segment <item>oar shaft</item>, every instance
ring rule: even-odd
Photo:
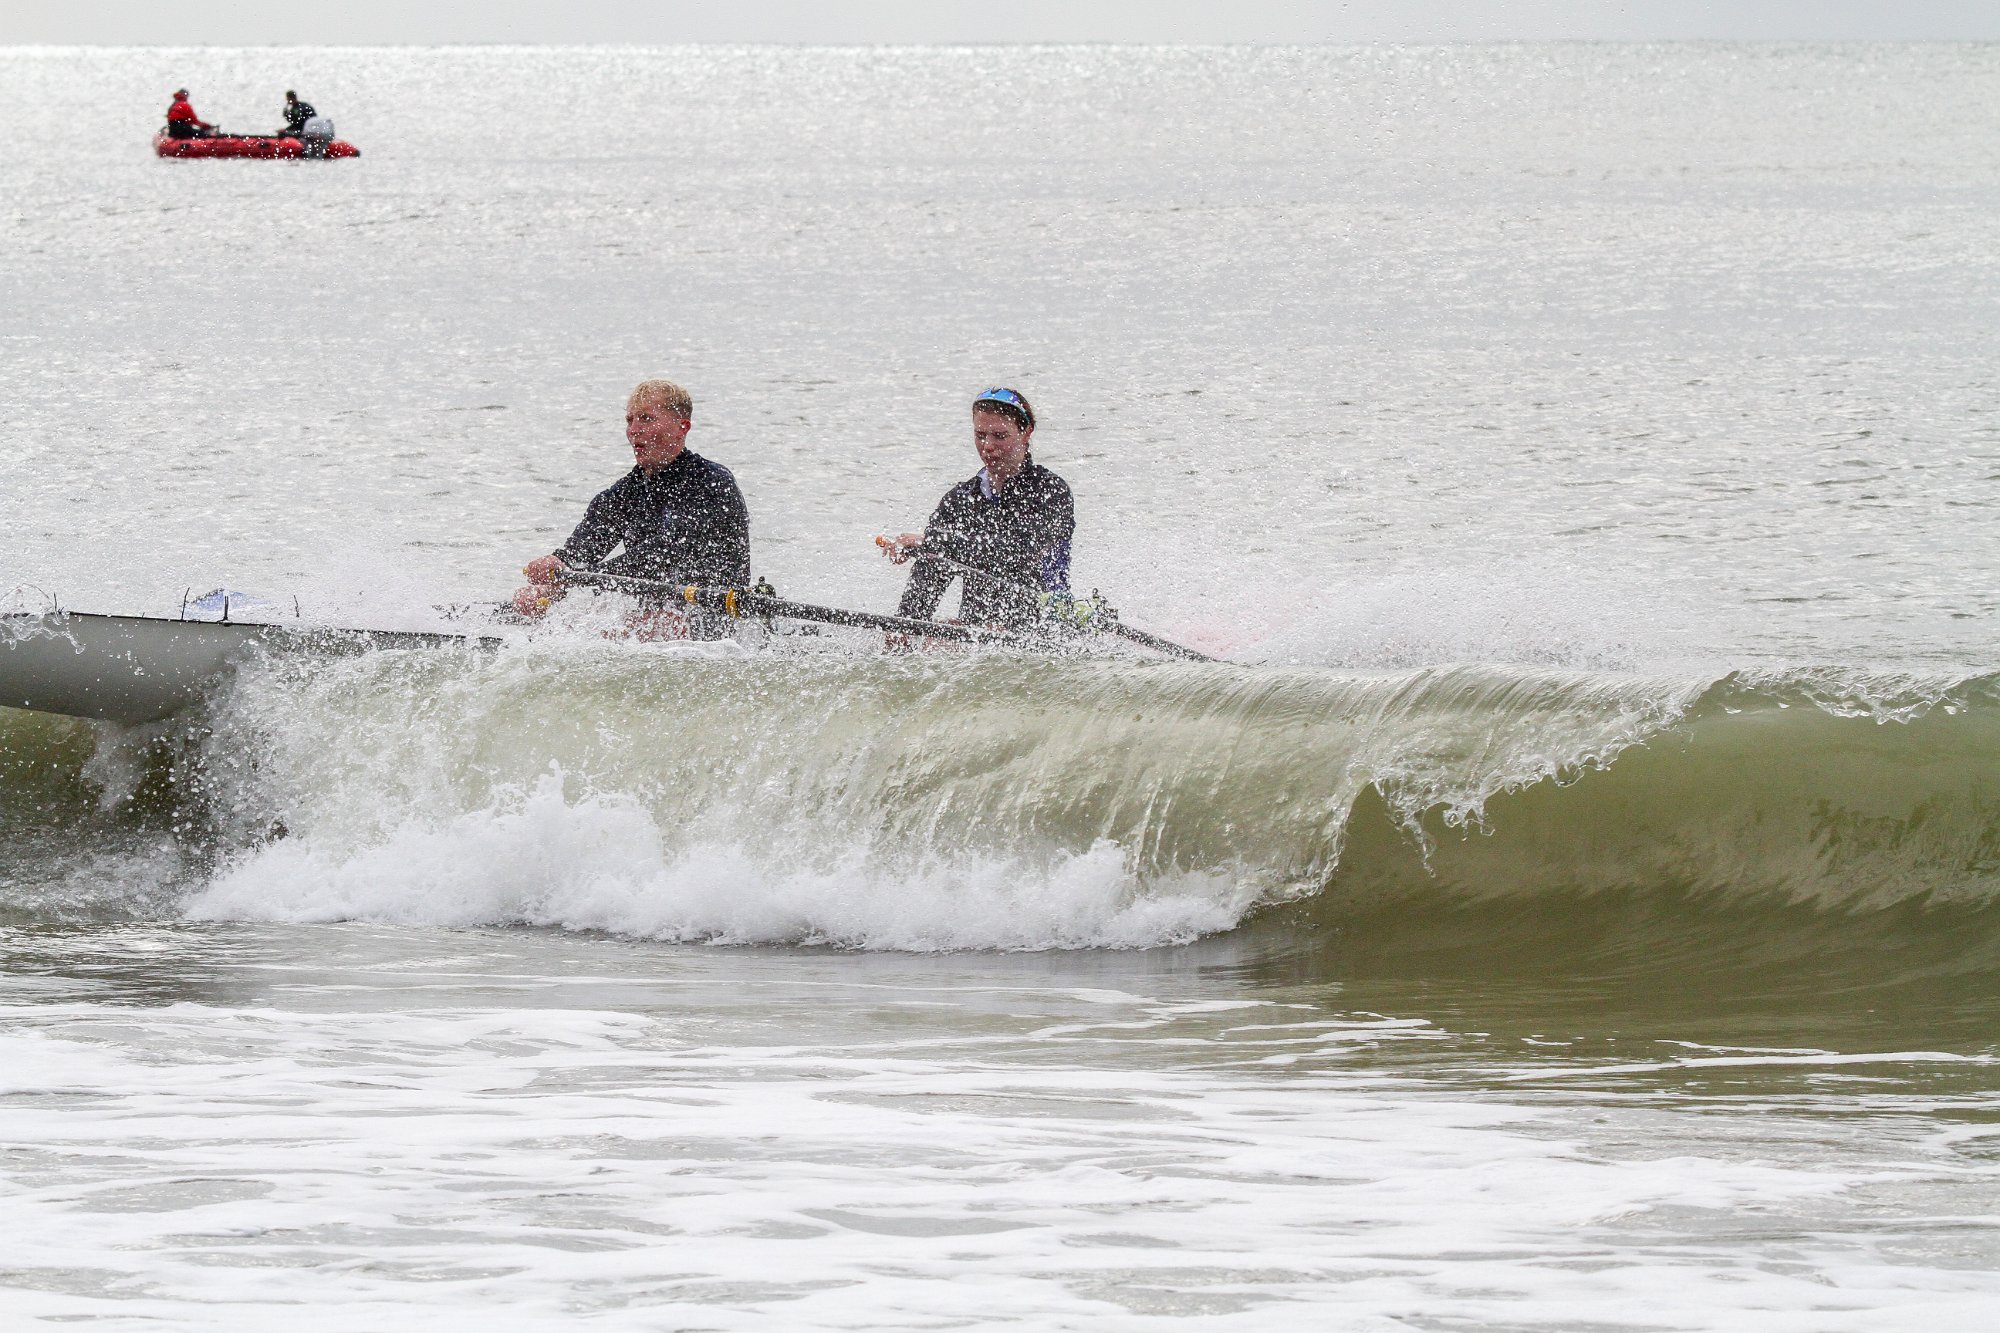
[[[561,577],[570,583],[662,595],[703,609],[736,617],[774,617],[922,636],[952,642],[1042,648],[1047,645],[1037,637],[903,616],[886,615],[820,606],[735,589],[695,585],[681,585],[659,580],[581,570],[567,570]],[[1111,618],[1096,628],[1179,659],[1207,662],[1219,660]],[[918,555],[975,576],[996,577],[945,557],[918,551]]]
[[[957,642],[1039,647],[1035,640],[1004,632],[906,617],[875,614],[803,603],[729,588],[675,584],[666,581],[570,569],[561,576],[566,582],[660,595],[690,605],[736,617],[774,617],[916,635]]]
[[[1109,632],[1134,643],[1151,648],[1169,656],[1191,661],[1214,662],[1221,660],[1113,619],[1108,624]]]

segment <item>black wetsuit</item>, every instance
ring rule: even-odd
[[[289,104],[285,111],[286,123],[281,135],[288,137],[303,138],[305,122],[317,115],[315,108],[309,103],[300,100]]]
[[[1022,627],[1033,623],[1040,614],[1040,593],[1067,590],[1070,547],[1075,527],[1072,494],[1063,479],[1029,459],[1022,472],[997,495],[990,493],[984,471],[947,491],[925,527],[924,550],[995,576],[966,575],[959,617],[969,623]],[[958,571],[937,562],[917,559],[898,608],[898,615],[929,618]]]
[[[751,581],[747,508],[730,470],[685,449],[671,462],[649,475],[637,467],[592,499],[582,521],[556,555],[568,566],[673,583],[743,588]],[[695,617],[696,637],[715,637],[723,628]]]

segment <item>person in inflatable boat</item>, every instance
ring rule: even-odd
[[[191,139],[213,137],[219,134],[218,128],[214,125],[199,119],[191,105],[188,90],[184,88],[174,91],[174,99],[166,114],[166,130],[169,137],[175,139]]]

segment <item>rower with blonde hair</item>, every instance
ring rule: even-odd
[[[513,605],[520,614],[536,619],[567,592],[566,574],[578,571],[655,581],[664,584],[743,588],[750,583],[748,509],[730,470],[685,448],[693,422],[693,400],[687,390],[672,381],[657,379],[639,383],[628,398],[625,434],[635,462],[631,470],[591,500],[582,521],[560,549],[529,562],[524,571],[530,583],[515,594]],[[719,637],[725,628],[696,617],[688,628],[694,637]]]

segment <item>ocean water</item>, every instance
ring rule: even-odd
[[[607,602],[501,647],[252,662],[193,711],[141,728],[0,709],[0,1315],[118,1329],[1236,1328],[1983,1331],[2000,1303],[2000,46],[1544,45],[1341,49],[0,50],[0,608],[174,613],[189,591],[252,589],[325,623],[449,628],[437,607],[500,598],[623,465],[623,393],[662,374],[695,392],[694,448],[734,469],[751,504],[755,569],[797,599],[889,610],[899,586],[869,538],[919,525],[940,491],[975,470],[965,406],[987,384],[1018,384],[1038,405],[1037,453],[1078,495],[1077,581],[1224,663],[946,653],[887,658],[854,637],[704,648],[606,641]],[[181,83],[208,120],[265,130],[294,86],[363,151],[347,163],[159,162],[146,139]]]

